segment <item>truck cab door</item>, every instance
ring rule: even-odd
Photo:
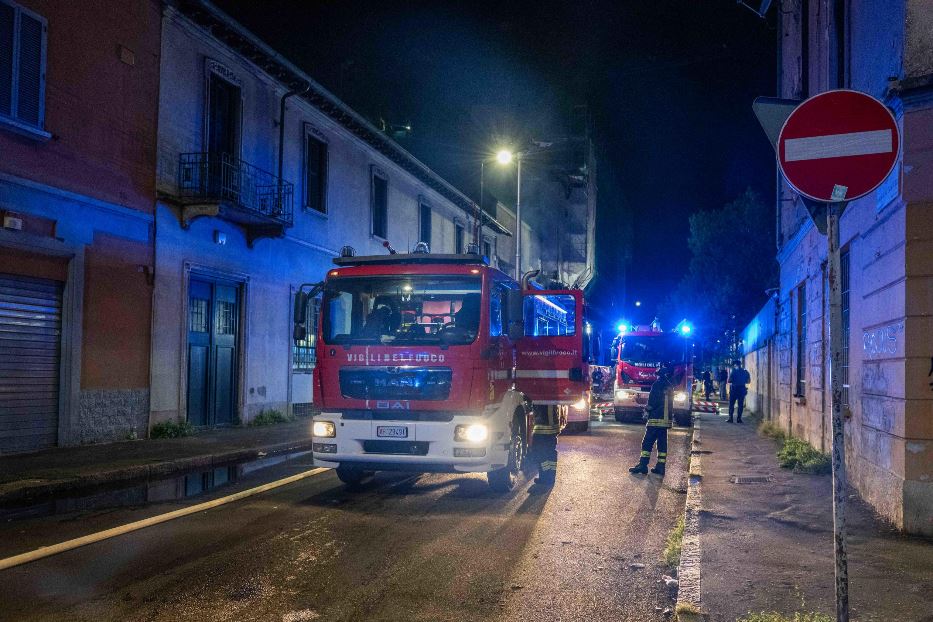
[[[588,373],[584,347],[583,294],[578,290],[531,290],[522,293],[523,335],[516,340],[516,386],[536,404],[575,404],[584,396],[588,386]]]

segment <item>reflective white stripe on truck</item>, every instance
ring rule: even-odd
[[[542,370],[519,370],[515,373],[517,378],[544,378],[548,379],[569,378],[570,374],[570,370],[559,370],[546,369]]]

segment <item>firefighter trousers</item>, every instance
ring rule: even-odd
[[[540,474],[544,477],[553,477],[556,473],[558,456],[557,447],[557,442],[558,438],[556,434],[546,434],[536,433],[533,438],[532,451],[532,456],[534,461],[538,466]]]
[[[556,473],[558,456],[557,447],[557,440],[560,429],[559,414],[556,405],[536,406],[534,410],[534,419],[532,452],[532,458],[538,466],[541,479],[546,482],[553,483]]]
[[[658,464],[666,464],[667,451],[668,447],[667,439],[668,433],[668,428],[663,426],[646,426],[645,434],[642,442],[641,451],[641,460],[645,465],[649,460],[653,447],[657,442],[658,456],[657,460]]]

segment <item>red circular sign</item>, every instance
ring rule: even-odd
[[[778,160],[785,178],[800,194],[819,202],[830,202],[854,200],[871,192],[881,184],[892,171],[898,158],[900,145],[899,129],[893,115],[883,103],[866,94],[849,90],[834,90],[819,94],[805,101],[794,110],[785,122],[778,139]]]

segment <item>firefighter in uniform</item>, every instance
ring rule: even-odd
[[[647,467],[653,445],[657,442],[657,462],[650,472],[664,476],[665,471],[667,452],[667,437],[668,429],[672,427],[673,391],[672,370],[669,364],[662,364],[657,370],[657,380],[652,384],[649,394],[647,405],[645,409],[647,418],[646,429],[641,448],[641,456],[638,464],[628,470],[633,473],[648,474]]]
[[[560,430],[560,425],[558,409],[557,405],[534,406],[534,418],[532,452],[535,461],[538,465],[539,474],[534,483],[549,487],[553,486],[556,480],[556,473],[558,456],[557,447],[557,441]]]

